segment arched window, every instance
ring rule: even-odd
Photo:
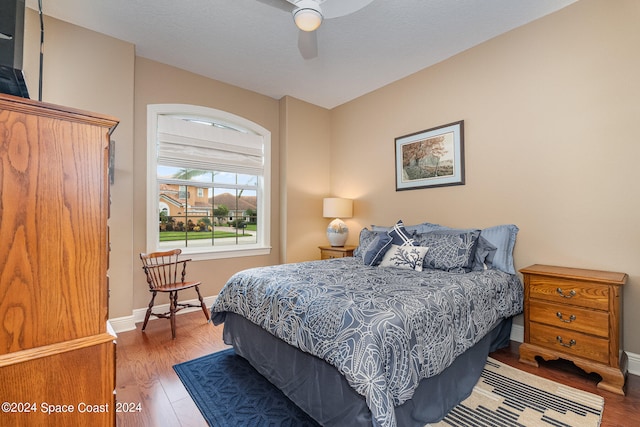
[[[179,247],[193,259],[205,259],[269,254],[270,249],[270,154],[271,143],[270,132],[256,123],[235,115],[206,107],[178,104],[157,104],[148,106],[148,155],[147,252]],[[164,222],[159,228],[158,221]],[[166,209],[166,214],[159,214]]]

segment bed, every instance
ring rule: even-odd
[[[228,281],[211,308],[213,323],[224,324],[223,339],[321,425],[393,426],[420,426],[439,420],[454,406],[470,394],[479,377],[489,352],[508,343],[512,317],[522,312],[523,287],[513,268],[512,254],[517,227],[510,225],[481,230],[453,229],[428,223],[406,228],[400,221],[392,227],[362,229],[360,244],[353,257],[254,268],[237,273]]]

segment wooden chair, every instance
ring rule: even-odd
[[[145,254],[140,254],[147,280],[152,297],[147,310],[142,328],[143,332],[151,315],[170,320],[173,340],[176,336],[175,317],[176,313],[186,307],[201,307],[208,321],[210,316],[199,290],[200,281],[191,281],[185,282],[186,264],[190,259],[178,260],[181,250],[180,248],[168,251]],[[158,292],[169,293],[170,307],[169,312],[161,313],[154,313],[152,310],[155,298]],[[182,303],[178,303],[178,292],[190,288],[194,287],[201,305]],[[180,270],[180,278],[178,276]]]

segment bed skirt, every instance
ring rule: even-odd
[[[248,360],[255,369],[280,389],[303,410],[324,426],[344,426],[347,419],[352,426],[377,426],[363,397],[354,391],[335,367],[312,355],[301,351],[274,336],[239,315],[227,312],[224,324],[223,338],[225,343],[234,347],[236,353]],[[394,409],[398,427],[422,427],[427,423],[439,421],[456,405],[470,395],[481,374],[489,353],[509,344],[512,317],[500,322],[474,346],[461,355],[446,369],[438,375],[421,381],[412,399]]]

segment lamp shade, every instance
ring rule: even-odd
[[[351,218],[353,215],[353,202],[351,199],[341,198],[323,198],[323,217],[328,218]]]

